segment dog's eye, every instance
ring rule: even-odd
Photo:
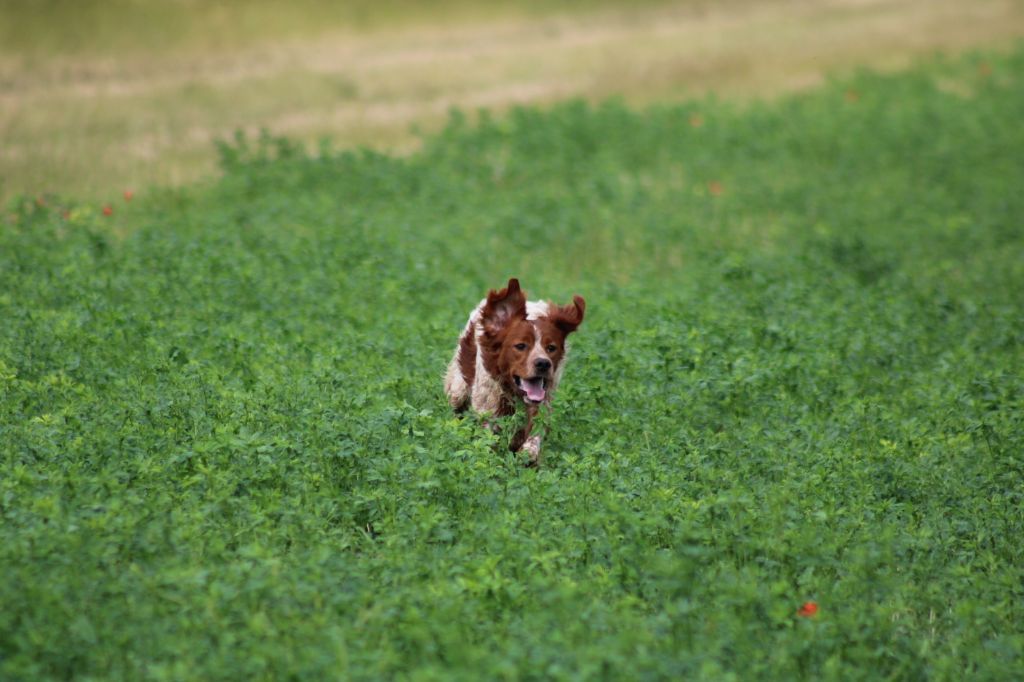
[[[558,347],[553,344],[551,344],[547,346],[547,352],[549,353],[553,353],[557,351]]]
[[[526,350],[528,344],[524,343],[517,343],[519,344],[515,344],[514,348],[517,350],[521,351]]]

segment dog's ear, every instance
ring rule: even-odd
[[[526,298],[520,287],[518,279],[512,277],[505,288],[498,290],[491,290],[488,294],[481,318],[485,332],[489,335],[495,335],[512,321],[518,319],[526,319]]]
[[[555,306],[553,312],[549,314],[549,318],[563,333],[567,335],[575,331],[582,322],[584,317],[585,307],[585,301],[580,295],[574,295],[572,304],[561,306]]]

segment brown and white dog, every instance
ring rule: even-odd
[[[539,464],[541,438],[531,434],[534,418],[541,405],[549,405],[563,372],[566,358],[566,337],[577,329],[583,319],[586,301],[577,294],[570,305],[560,306],[544,301],[527,301],[517,279],[512,278],[504,289],[491,291],[471,314],[446,373],[444,387],[451,406],[459,413],[471,406],[478,413],[502,416],[513,414],[521,404],[527,412],[527,424],[511,441],[512,451],[522,450],[530,454],[530,465]]]

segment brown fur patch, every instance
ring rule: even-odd
[[[500,401],[498,409],[494,412],[495,416],[500,417],[508,416],[514,414],[516,410],[514,405],[506,395],[503,395]]]
[[[484,366],[489,374],[501,381],[503,374],[501,363],[502,349],[506,344],[511,333],[517,326],[525,323],[526,313],[526,299],[517,279],[511,278],[504,289],[490,291],[481,314],[481,321],[484,332],[483,342],[480,348]]]
[[[503,330],[501,341],[495,350],[495,369],[494,374],[507,391],[514,392],[514,376],[526,377],[532,375],[525,366],[530,349],[534,345],[534,326],[524,318],[516,321]],[[516,348],[517,345],[525,346],[525,349]]]
[[[463,334],[459,342],[459,368],[467,387],[472,387],[474,382],[476,371],[476,360],[477,348],[474,330],[471,326]]]
[[[573,298],[573,303],[565,306],[553,306],[548,318],[556,326],[566,335],[576,330],[583,320],[585,309],[585,301],[581,296],[575,295]]]

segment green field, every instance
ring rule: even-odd
[[[308,153],[289,140],[243,138],[221,146],[223,178],[212,184],[143,192],[110,208],[48,196],[14,200],[0,222],[0,666],[3,680],[449,679],[1022,679],[1024,660],[1024,51],[932,60],[898,76],[865,72],[795,97],[742,105],[712,98],[637,110],[619,103],[569,103],[481,118],[459,116],[407,158],[360,151]],[[513,275],[533,294],[563,302],[578,292],[588,305],[549,424],[544,468],[528,470],[472,418],[454,419],[441,392],[441,375],[470,308]],[[812,618],[796,615],[808,600],[820,606]]]

